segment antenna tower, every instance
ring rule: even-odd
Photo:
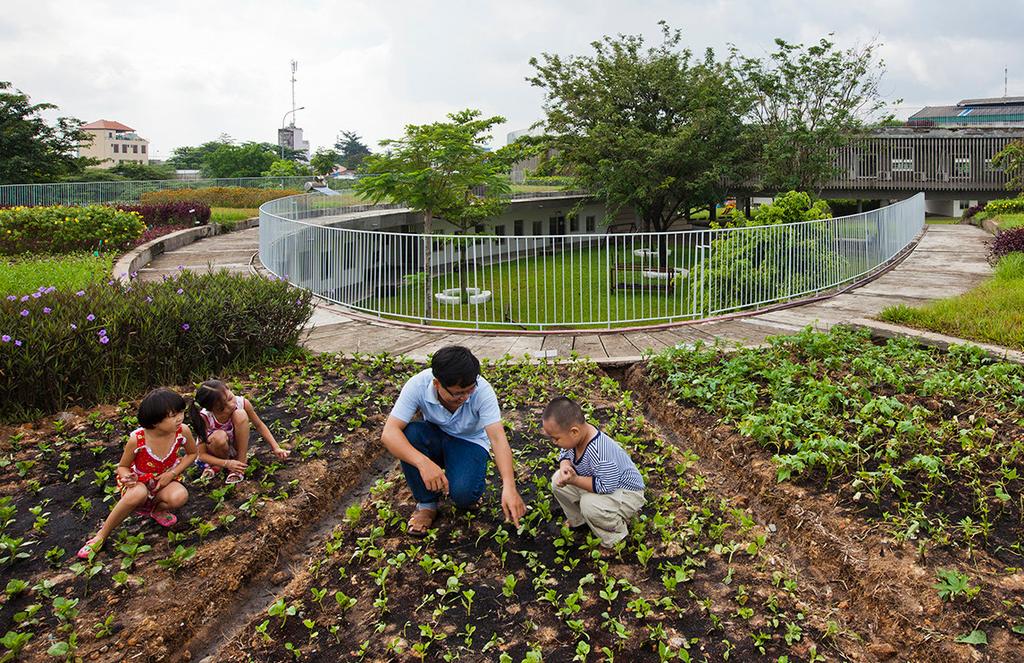
[[[291,60],[291,86],[292,106],[292,110],[291,117],[292,115],[291,126],[295,127],[295,113],[297,109],[295,101],[295,89],[297,66],[298,64],[296,60]]]

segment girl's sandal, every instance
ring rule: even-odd
[[[224,483],[231,485],[236,484],[243,481],[244,477],[241,473],[235,472],[230,472],[227,476]]]
[[[216,474],[216,469],[212,467],[206,467],[202,472],[199,478],[199,481],[204,482],[208,481],[214,478]]]
[[[177,523],[177,518],[174,514],[167,512],[157,512],[153,511],[149,515],[159,524],[164,527],[170,527]]]
[[[408,522],[407,530],[410,535],[418,537],[425,537],[438,514],[438,509],[415,509]]]
[[[99,551],[103,546],[105,540],[96,535],[91,538],[80,548],[76,554],[77,557],[81,559],[88,559],[93,554]]]

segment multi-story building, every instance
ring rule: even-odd
[[[79,156],[100,159],[99,167],[108,168],[127,162],[148,165],[149,161],[148,147],[149,141],[136,134],[135,130],[119,122],[101,119],[84,125],[80,128],[94,136],[90,144],[83,143],[79,145]]]

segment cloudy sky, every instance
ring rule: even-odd
[[[905,117],[925,105],[953,103],[962,98],[1003,95],[1003,66],[1009,67],[1009,95],[1024,95],[1024,0],[816,0],[697,0],[613,2],[606,0],[429,1],[376,1],[251,0],[97,1],[6,0],[0,17],[0,77],[38,100],[56,103],[62,114],[88,121],[104,118],[123,122],[151,141],[151,153],[166,157],[175,146],[198,144],[226,133],[237,139],[276,142],[276,129],[291,106],[289,60],[297,59],[297,122],[314,148],[332,143],[340,129],[355,131],[370,143],[400,135],[405,124],[430,122],[467,106],[507,117],[494,142],[503,145],[505,132],[525,127],[541,117],[542,92],[526,83],[530,57],[546,52],[566,55],[590,53],[590,42],[606,34],[642,34],[657,41],[660,18],[684,30],[686,44],[697,52],[711,45],[722,53],[731,41],[747,55],[765,55],[776,36],[808,44],[831,32],[843,47],[879,40],[887,69],[881,91],[888,100],[903,99],[896,116]]]

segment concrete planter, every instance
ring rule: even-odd
[[[451,305],[462,303],[461,288],[448,288],[439,293],[435,293],[435,298],[439,303]],[[468,303],[472,305],[476,305],[484,303],[490,300],[492,295],[491,291],[471,287],[466,289],[468,295]]]
[[[641,248],[633,251],[634,255],[645,260],[658,259],[658,250],[656,249]],[[666,256],[672,254],[672,250],[666,248]]]

